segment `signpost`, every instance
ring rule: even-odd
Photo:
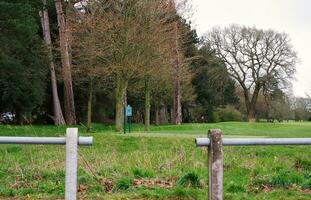
[[[133,110],[131,106],[130,105],[126,105],[128,106],[124,108],[124,135],[126,132],[126,125],[128,122],[129,133],[131,132],[131,128],[132,114],[133,113],[132,110]]]

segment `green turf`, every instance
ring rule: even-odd
[[[80,135],[94,135],[94,145],[90,147],[79,147],[79,198],[85,199],[207,199],[207,148],[196,148],[193,139],[198,136],[205,136],[208,129],[215,128],[222,129],[226,137],[311,137],[311,123],[250,123],[228,122],[213,124],[187,124],[180,126],[165,125],[161,126],[152,126],[150,133],[144,133],[142,125],[133,125],[134,133],[124,135],[113,131],[113,126],[94,124],[93,133],[86,133],[85,128],[79,127]],[[311,146],[282,146],[258,147],[224,147],[225,158],[224,163],[224,190],[225,199],[311,199]],[[25,199],[54,199],[63,198],[64,192],[64,146],[0,145],[0,199],[11,198],[15,197]],[[64,135],[66,127],[44,126],[0,126],[0,135],[57,136]],[[159,179],[159,184],[153,183],[149,186],[143,185],[137,186],[137,181],[146,182]],[[165,183],[171,184],[171,188],[164,187]]]

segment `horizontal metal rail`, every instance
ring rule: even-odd
[[[0,144],[52,144],[65,145],[66,143],[66,137],[0,137]],[[78,137],[78,144],[81,145],[87,146],[92,145],[93,141],[93,137]]]
[[[260,145],[311,145],[311,138],[224,138],[223,137],[222,142],[224,146],[241,146]],[[210,144],[210,139],[208,138],[196,138],[195,141],[196,145],[200,147],[201,146],[209,146]]]

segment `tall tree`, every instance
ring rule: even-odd
[[[173,124],[181,125],[182,121],[182,117],[181,98],[180,76],[181,70],[181,57],[182,53],[180,52],[181,48],[180,39],[180,30],[179,18],[177,14],[177,6],[175,0],[170,0],[169,3],[170,14],[172,18],[171,20],[172,32],[171,30],[172,36],[171,35],[172,51],[172,65],[174,70],[173,75],[173,100],[172,111],[171,116],[172,116],[171,120]]]
[[[201,113],[208,122],[214,122],[214,117],[213,113],[217,107],[222,106],[229,104],[234,105],[238,100],[238,99],[235,93],[235,83],[229,75],[226,69],[225,64],[221,59],[217,57],[213,51],[207,46],[202,46],[198,53],[201,56],[194,63],[192,67],[193,69],[194,77],[192,82],[194,86],[197,95],[196,99],[197,105],[202,107],[203,113]]]
[[[53,59],[52,47],[51,42],[51,35],[50,30],[49,17],[47,8],[47,4],[46,0],[42,0],[43,8],[40,12],[41,23],[44,40],[47,48],[47,52],[50,64],[50,76],[52,93],[53,105],[53,110],[54,114],[53,116],[54,124],[57,125],[64,125],[65,123],[59,99],[57,87],[57,83],[55,69],[55,65]]]
[[[145,42],[143,35],[145,26],[144,27],[145,21],[143,9],[143,1],[112,1],[99,2],[94,2],[85,6],[83,15],[82,13],[80,20],[75,22],[84,24],[84,21],[90,20],[90,22],[95,26],[86,26],[84,30],[75,29],[75,34],[78,37],[76,41],[80,42],[79,37],[83,38],[81,41],[87,50],[86,55],[92,54],[91,58],[96,65],[101,65],[101,69],[106,72],[105,76],[113,77],[112,78],[115,88],[115,122],[117,131],[121,131],[123,127],[124,112],[123,111],[125,105],[126,93],[129,81],[142,72],[142,64],[145,62],[144,51],[150,47]],[[86,38],[81,32],[88,32],[93,36]]]
[[[161,77],[161,73],[166,75],[172,77],[171,69],[168,70],[169,63],[173,57],[172,48],[172,37],[175,33],[172,24],[174,21],[172,15],[176,16],[176,12],[171,10],[166,1],[156,0],[144,1],[140,0],[128,1],[111,1],[94,2],[86,4],[79,9],[84,11],[80,13],[75,23],[81,25],[74,29],[74,43],[84,46],[83,49],[87,49],[87,51],[73,51],[92,60],[90,68],[95,64],[105,72],[104,76],[110,77],[115,87],[115,122],[117,131],[121,131],[123,127],[124,109],[127,92],[134,92],[129,89],[129,83],[137,80],[141,83],[141,87],[144,92],[145,108],[145,122],[147,131],[150,123],[150,113],[154,83]],[[182,73],[182,65],[180,65],[180,73]],[[85,35],[92,35],[91,37]],[[93,24],[92,26],[87,24]]]
[[[173,71],[173,79],[172,83],[173,91],[173,100],[171,112],[171,123],[179,125],[183,122],[182,113],[183,91],[182,93],[183,72],[185,72],[185,67],[190,64],[189,60],[188,47],[192,45],[193,39],[193,31],[190,25],[187,20],[187,16],[191,10],[187,0],[169,0],[168,5],[169,11],[167,15],[170,16],[169,24],[171,25],[171,32],[167,35],[172,39],[170,40],[172,52],[171,55]]]
[[[143,33],[144,31],[144,43],[146,46],[144,53],[145,62],[141,64],[143,69],[141,75],[144,81],[145,107],[144,117],[145,117],[144,124],[145,122],[145,131],[149,131],[150,122],[151,116],[151,107],[152,101],[156,92],[162,89],[158,88],[160,82],[166,82],[172,75],[173,69],[169,66],[171,65],[170,61],[171,51],[170,45],[168,45],[170,42],[170,38],[167,37],[169,29],[171,31],[171,25],[166,22],[171,16],[170,10],[166,6],[163,2],[156,0],[144,2],[145,20]]]
[[[90,7],[85,7],[83,12],[77,10],[74,14],[69,16],[69,20],[72,31],[73,40],[72,47],[72,56],[76,63],[72,67],[73,75],[76,80],[73,84],[78,85],[80,90],[88,96],[87,101],[87,110],[86,114],[87,124],[87,128],[91,130],[92,116],[93,98],[100,84],[103,89],[106,85],[106,79],[108,74],[105,70],[105,66],[106,62],[103,60],[108,53],[100,46],[96,44],[100,43],[104,45],[108,43],[107,38],[102,36],[102,32],[106,30],[107,27],[101,26],[108,22],[103,17],[103,16],[95,14],[95,16],[91,13],[96,11]]]
[[[55,0],[55,4],[57,15],[59,34],[59,38],[60,48],[62,67],[62,71],[64,86],[64,100],[65,116],[66,122],[68,125],[72,125],[76,124],[76,119],[74,103],[74,96],[72,84],[71,63],[69,51],[69,29],[66,23],[61,0]]]
[[[295,98],[293,105],[294,116],[296,121],[308,120],[309,119],[310,121],[311,115],[311,99],[309,98]]]
[[[174,53],[174,58],[175,56],[173,63],[174,70],[173,89],[173,117],[172,122],[175,124],[180,125],[182,122],[182,117],[181,100],[181,96],[180,75],[181,71],[180,53],[180,49],[178,27],[178,22],[174,22],[173,27],[174,25],[174,29],[175,35],[174,37],[175,45],[173,49]]]
[[[46,82],[47,70],[46,68],[47,64],[42,41],[39,35],[39,24],[36,20],[38,17],[38,10],[33,7],[30,3],[25,3],[23,0],[11,2],[12,1],[1,0],[0,3],[0,59],[0,112],[10,111],[16,114],[18,123],[29,123],[31,122],[36,109],[40,107],[44,99]]]
[[[214,49],[216,53],[226,64],[228,72],[239,84],[243,90],[248,119],[250,121],[255,121],[256,118],[255,109],[259,93],[262,89],[264,85],[268,83],[272,80],[277,80],[281,84],[292,78],[295,71],[295,66],[297,61],[297,57],[289,39],[288,35],[270,30],[264,30],[235,25],[231,25],[230,27],[224,29],[216,28],[209,32],[205,38],[207,43]]]

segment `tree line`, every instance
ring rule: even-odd
[[[310,98],[296,99],[291,96],[290,81],[294,75],[297,57],[288,35],[271,30],[263,30],[252,27],[234,25],[224,28],[214,28],[201,38],[197,36],[196,32],[186,15],[189,11],[187,1],[161,0],[134,0],[72,1],[50,0],[33,1],[15,0],[0,0],[0,53],[0,113],[11,112],[16,115],[15,123],[53,123],[57,125],[84,123],[90,129],[93,122],[114,123],[117,131],[121,131],[124,118],[124,107],[129,104],[134,108],[133,119],[135,123],[144,123],[147,132],[151,123],[157,124],[191,122],[211,122],[237,120],[254,121],[263,118],[271,121],[287,119],[306,120],[310,117]]]

